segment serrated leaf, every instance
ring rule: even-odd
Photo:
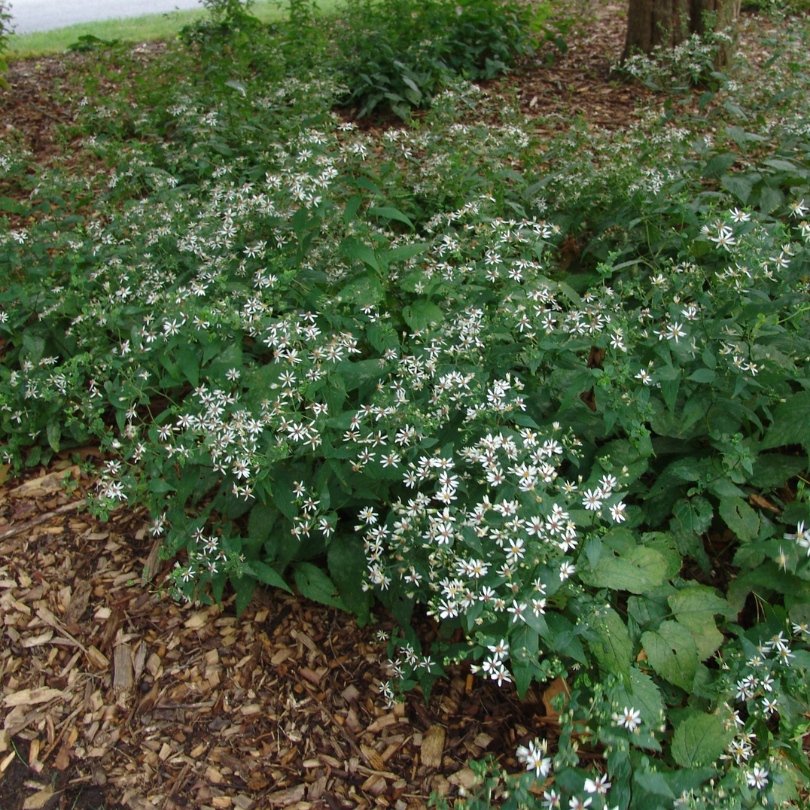
[[[719,508],[719,512],[726,524],[738,538],[744,542],[751,542],[757,538],[760,528],[760,517],[742,498],[736,498],[721,498]]]
[[[719,648],[723,641],[723,636],[716,626],[714,614],[728,612],[728,602],[717,596],[709,586],[695,585],[683,589],[668,598],[668,603],[677,621],[690,631],[695,641],[699,658],[702,662]]]
[[[730,153],[723,153],[725,154],[716,155],[710,159],[704,168],[702,175],[705,178],[710,178],[719,177],[725,174],[730,167],[734,164],[737,156]]]
[[[711,764],[724,753],[726,747],[734,735],[733,728],[727,730],[721,718],[715,715],[702,713],[696,713],[689,716],[678,725],[673,736],[671,751],[674,760],[684,768],[693,768]]]
[[[419,299],[412,304],[403,308],[402,313],[403,318],[408,325],[415,331],[423,331],[432,323],[440,323],[443,319],[443,314],[441,309],[436,305],[425,299]]]
[[[632,656],[633,647],[628,630],[618,613],[611,609],[593,620],[592,628],[597,634],[599,638],[589,640],[589,646],[594,655],[605,670],[616,675],[626,684],[630,684],[630,664]]]
[[[700,535],[708,530],[713,516],[713,509],[710,503],[704,498],[699,495],[690,499],[681,499],[673,506],[673,513],[680,523],[685,531]]]
[[[656,727],[661,722],[664,705],[660,689],[651,677],[633,665],[630,669],[630,682],[629,687],[624,685],[618,688],[616,700],[621,706],[630,706],[639,711],[645,724]]]
[[[379,262],[373,249],[366,245],[355,237],[348,237],[340,243],[339,250],[347,258],[360,261],[369,266],[376,271],[380,270]]]
[[[773,412],[773,420],[759,446],[760,450],[796,444],[802,444],[810,448],[810,401],[810,391],[802,391],[787,398],[785,402],[778,405]]]
[[[246,574],[240,577],[231,576],[230,580],[236,594],[235,606],[237,617],[241,615],[247,607],[252,599],[257,583],[256,579],[252,576]]]
[[[739,200],[743,205],[747,202],[751,194],[753,187],[752,183],[743,176],[737,175],[724,175],[721,179],[721,185]]]
[[[335,535],[328,548],[328,565],[331,576],[338,589],[340,597],[346,608],[357,616],[360,626],[367,624],[370,618],[370,603],[369,594],[362,590],[362,579],[360,572],[367,566],[361,540],[356,537],[345,535]]]
[[[245,569],[253,572],[258,580],[267,585],[278,588],[292,594],[291,589],[278,572],[270,566],[258,560],[255,560],[245,564]]]
[[[682,688],[688,692],[691,688],[699,661],[697,647],[690,631],[685,627],[675,621],[665,621],[655,630],[645,631],[640,638],[646,652],[649,663],[658,675],[673,684]]]
[[[616,556],[604,547],[592,572],[581,571],[579,575],[582,581],[594,587],[604,587],[637,594],[646,592],[659,585],[664,581],[667,569],[666,558],[656,550],[642,546],[636,546],[620,556]]]
[[[344,603],[338,595],[338,590],[328,575],[312,563],[300,562],[295,565],[294,577],[296,585],[303,596],[319,603],[338,608],[342,610],[346,610]]]

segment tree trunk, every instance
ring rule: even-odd
[[[629,0],[627,31],[622,61],[638,51],[649,55],[656,46],[674,47],[693,34],[704,35],[707,31],[707,23],[712,24],[709,30],[720,31],[733,24],[739,15],[741,0]],[[727,63],[731,51],[727,48],[721,48],[716,66],[721,67]]]

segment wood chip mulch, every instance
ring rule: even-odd
[[[452,798],[473,780],[469,762],[493,753],[514,772],[520,767],[512,757],[517,744],[537,733],[552,734],[554,723],[538,693],[520,703],[511,690],[502,690],[458,668],[436,686],[428,706],[417,692],[389,711],[377,688],[385,673],[385,645],[376,640],[377,630],[391,630],[392,622],[381,614],[377,623],[360,629],[350,616],[281,592],[263,592],[239,619],[230,599],[220,608],[175,603],[159,589],[173,563],[160,561],[154,581],[142,585],[142,573],[156,560],[145,513],[121,508],[104,524],[82,510],[93,480],[65,460],[23,481],[7,481],[0,489],[0,685],[0,807],[4,810],[91,810],[200,808],[349,810],[375,807],[423,810],[431,791]]]

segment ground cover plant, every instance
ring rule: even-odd
[[[232,588],[242,609],[260,584],[286,588],[370,620],[376,603],[390,610],[402,629],[390,641],[391,681],[382,687],[389,700],[418,684],[425,694],[450,663],[470,660],[474,672],[525,693],[532,683],[560,685],[558,738],[529,740],[518,750],[527,773],[510,779],[489,762],[470,806],[753,807],[795,802],[809,770],[800,742],[807,729],[810,614],[810,514],[806,486],[810,439],[808,211],[807,32],[802,23],[762,44],[772,56],[766,72],[741,58],[732,77],[716,74],[693,108],[677,96],[627,130],[603,133],[578,125],[542,144],[514,107],[443,69],[430,87],[431,107],[408,126],[363,132],[337,114],[347,93],[339,43],[315,29],[301,49],[283,26],[257,27],[237,9],[187,35],[126,97],[103,97],[105,71],[127,68],[128,51],[114,47],[87,77],[87,102],[74,134],[84,138],[84,164],[39,166],[10,138],[2,143],[0,191],[8,227],[2,241],[0,405],[6,460],[15,466],[44,464],[56,453],[98,440],[106,454],[94,507],[101,515],[126,501],[147,506],[174,568],[174,595],[210,603]],[[430,647],[412,629],[426,613],[438,630]],[[325,75],[319,55],[336,67]]]

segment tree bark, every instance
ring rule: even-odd
[[[656,46],[675,47],[693,34],[704,35],[707,31],[707,24],[712,25],[708,30],[719,31],[733,24],[739,15],[741,0],[629,0],[627,31],[622,61],[637,52],[650,54]],[[721,67],[729,61],[730,49],[721,47],[716,67]]]

